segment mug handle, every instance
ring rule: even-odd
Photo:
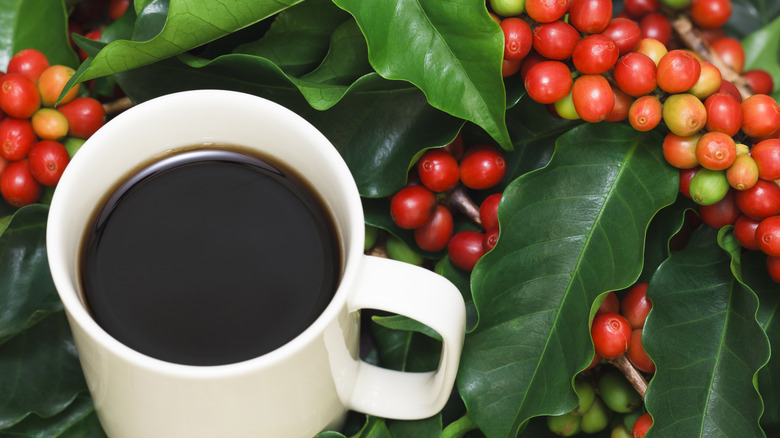
[[[442,338],[442,352],[437,370],[429,372],[401,372],[378,367],[359,360],[354,388],[347,404],[350,409],[368,414],[392,419],[407,420],[428,418],[441,411],[450,396],[457,372],[465,334],[465,305],[459,290],[446,278],[427,269],[395,260],[372,256],[364,256],[362,276],[348,301],[348,310],[373,309],[404,315],[426,325],[440,334]]]

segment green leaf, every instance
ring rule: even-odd
[[[442,418],[440,413],[429,418],[411,421],[403,421],[393,420],[387,421],[387,426],[392,436],[400,438],[440,438],[442,431]]]
[[[370,325],[371,333],[376,343],[381,366],[387,368],[400,371],[422,372],[435,370],[438,365],[441,354],[441,342],[428,336],[412,331],[391,329],[375,323]]]
[[[673,436],[698,437],[759,437],[764,435],[758,425],[763,405],[755,384],[756,374],[770,356],[766,335],[756,320],[758,302],[755,295],[734,276],[731,256],[719,246],[716,238],[718,231],[703,225],[697,229],[685,249],[672,255],[656,272],[651,281],[646,295],[654,304],[644,327],[643,346],[656,365],[656,372],[649,384],[645,399],[645,407],[653,415],[654,423],[646,438]],[[724,237],[723,246],[738,257],[739,251],[735,251],[733,235]]]
[[[732,12],[728,22],[723,27],[727,34],[739,38],[744,37],[752,33],[756,30],[768,24],[780,15],[780,3],[774,0],[731,0],[732,6]]]
[[[441,341],[441,336],[429,327],[415,320],[402,315],[382,316],[377,315],[372,317],[372,321],[388,329],[420,333],[434,339]]]
[[[745,52],[745,71],[753,69],[762,69],[768,72],[773,78],[776,91],[780,82],[780,16],[768,25],[751,34],[741,42]],[[780,96],[775,94],[776,99]]]
[[[52,64],[61,64],[73,67],[78,66],[78,57],[70,46],[67,36],[67,13],[64,0],[40,0],[36,1],[20,0],[0,0],[0,70],[6,71],[7,65],[11,57],[20,50],[28,48],[34,48],[44,53]]]
[[[678,188],[672,169],[660,155],[661,137],[655,133],[641,134],[622,124],[586,124],[569,131],[558,139],[554,156],[547,166],[518,178],[505,190],[498,214],[502,234],[495,248],[478,262],[472,274],[472,289],[479,316],[478,326],[466,338],[457,384],[472,419],[488,437],[514,436],[522,425],[531,417],[564,413],[574,408],[577,400],[570,379],[589,364],[593,353],[589,332],[589,313],[593,301],[604,291],[622,289],[634,283],[642,268],[645,232],[655,212],[674,201]]]
[[[59,312],[48,317],[0,346],[0,407],[0,430],[16,424],[31,415],[47,418],[62,412],[73,402],[77,395],[87,390],[67,321],[64,312]]]
[[[134,38],[144,38],[138,41],[117,40],[106,45],[91,61],[85,69],[79,69],[71,79],[71,83],[79,82],[141,67],[175,56],[265,19],[301,1],[299,0],[287,0],[252,2],[237,0],[226,0],[218,2],[204,2],[196,0],[171,0],[168,9],[165,24],[154,37],[140,32],[147,28],[138,24],[145,22],[147,10],[157,11],[156,2],[152,2],[140,12]],[[155,18],[161,16],[154,13]]]
[[[17,210],[11,219],[5,231],[0,236],[0,278],[0,317],[0,344],[10,338],[20,333],[48,314],[62,310],[62,305],[51,278],[45,245],[45,231],[48,208],[37,203]]]
[[[511,145],[505,122],[506,97],[500,72],[503,49],[503,35],[497,25],[488,14],[484,3],[468,0],[444,2],[433,0],[402,0],[368,3],[361,0],[335,0],[336,4],[353,14],[366,38],[371,64],[377,72],[386,78],[408,81],[422,89],[431,105],[457,117],[476,123],[492,136],[502,147],[509,149]]]
[[[0,430],[0,438],[24,437],[28,438],[73,437],[87,438],[92,437],[106,437],[105,433],[97,420],[92,400],[87,393],[79,395],[66,409],[56,415],[49,418],[42,418],[36,415],[30,415],[21,422],[9,428]]]
[[[675,203],[661,210],[653,219],[647,231],[644,266],[638,282],[648,282],[652,275],[661,263],[669,257],[671,245],[684,245],[692,231],[685,220],[686,211],[695,208],[695,204],[689,199],[680,194]]]

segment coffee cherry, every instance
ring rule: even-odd
[[[642,345],[642,329],[633,330],[632,335],[627,352],[627,355],[631,363],[639,370],[646,373],[654,373],[656,368],[654,363],[650,357],[647,354]]]
[[[634,97],[640,97],[651,93],[656,87],[656,66],[652,59],[642,53],[636,52],[632,52],[625,55],[619,59],[614,68],[613,75],[615,81],[621,90]]]
[[[616,86],[611,86],[614,97],[615,103],[611,112],[604,120],[610,122],[623,121],[628,117],[628,113],[630,106],[633,102],[632,98],[618,87]]]
[[[624,12],[634,19],[639,19],[649,13],[658,11],[660,7],[658,0],[623,0],[623,8]]]
[[[379,233],[379,228],[366,224],[364,224],[364,236],[365,234],[364,243],[364,251],[367,251],[371,249],[375,246]]]
[[[699,168],[691,180],[689,190],[691,199],[699,205],[711,205],[721,200],[728,192],[730,187],[724,171],[720,170],[714,170],[703,168]]]
[[[548,427],[551,432],[559,436],[567,437],[575,435],[579,433],[581,429],[580,427],[582,419],[582,416],[569,413],[561,415],[553,416],[548,416],[546,417]]]
[[[712,64],[706,61],[700,61],[701,71],[699,78],[689,92],[702,100],[707,98],[718,91],[722,82],[722,75],[719,69]]]
[[[505,176],[507,169],[506,162],[502,153],[496,148],[491,146],[487,146],[464,156],[460,163],[460,181],[467,187],[474,189],[488,189],[498,184]]]
[[[731,5],[731,0],[692,0],[690,7],[691,20],[699,27],[708,28],[717,28],[722,26],[727,22],[731,15],[732,10]]]
[[[43,140],[34,144],[29,151],[29,169],[36,181],[45,186],[55,186],[59,181],[70,159],[67,151],[62,143],[52,140]]]
[[[33,81],[24,75],[17,73],[8,73],[0,78],[0,109],[6,114],[11,117],[22,119],[30,118],[41,106],[41,98]]]
[[[672,33],[672,27],[670,22],[663,14],[655,12],[646,15],[640,19],[639,24],[641,38],[652,38],[657,40],[666,45],[668,45],[671,39]]]
[[[586,37],[578,42],[572,54],[572,61],[576,69],[584,74],[601,74],[611,69],[617,61],[619,56],[619,49],[613,40],[605,35],[594,34]]]
[[[390,235],[387,239],[385,245],[388,257],[391,259],[400,261],[414,265],[421,266],[424,262],[424,258],[416,252],[402,240],[396,236]]]
[[[478,231],[470,230],[464,230],[453,235],[447,247],[449,257],[455,266],[463,270],[468,272],[472,271],[476,263],[484,254],[482,243],[484,239],[484,234]]]
[[[660,122],[662,118],[662,105],[660,101],[657,97],[651,95],[647,95],[641,97],[634,101],[629,110],[628,120],[631,126],[637,131],[644,132],[654,129]]]
[[[771,278],[776,282],[780,283],[780,257],[767,256],[767,270]]]
[[[17,161],[25,158],[30,149],[37,139],[31,123],[28,119],[21,119],[8,117],[0,121],[0,156],[10,161]]]
[[[576,79],[572,87],[572,98],[575,109],[579,116],[584,120],[588,122],[595,123],[602,121],[610,114],[614,105],[614,94],[610,85],[606,78],[601,75],[583,75]]]
[[[613,6],[611,0],[572,0],[569,9],[569,21],[577,30],[586,34],[596,34],[605,30],[612,18]]]
[[[759,169],[754,159],[751,155],[743,154],[741,155],[737,155],[734,162],[726,171],[726,176],[731,186],[732,187],[737,190],[746,190],[754,186],[757,182],[759,178]]]
[[[704,104],[707,114],[707,119],[705,125],[705,130],[722,132],[732,136],[736,135],[739,131],[742,125],[742,108],[740,104],[731,94],[723,92],[717,92],[707,97]]]
[[[483,246],[483,253],[486,253],[490,251],[494,248],[498,241],[500,230],[498,227],[493,227],[495,228],[488,229],[485,233],[483,237],[482,248]]]
[[[33,130],[38,137],[45,140],[58,140],[65,137],[68,133],[69,127],[67,119],[62,113],[55,109],[51,108],[41,108],[32,116],[31,121]]]
[[[416,185],[412,185],[403,188],[396,193],[391,200],[390,211],[393,222],[398,226],[405,229],[414,229],[424,225],[431,217],[436,207],[436,198],[434,193],[422,186]]]
[[[58,106],[57,110],[65,116],[68,122],[69,128],[69,135],[81,138],[88,138],[98,130],[105,122],[105,111],[101,103],[96,99],[89,97],[78,97],[69,102]]]
[[[589,434],[594,434],[603,430],[608,426],[612,415],[612,411],[607,406],[603,400],[604,398],[596,397],[590,409],[583,413],[582,417],[581,428],[582,432]]]
[[[617,424],[612,430],[608,438],[632,438],[631,432],[629,430],[624,424]]]
[[[619,299],[614,292],[610,292],[604,296],[604,298],[596,312],[597,315],[603,313],[620,313],[620,306]]]
[[[596,353],[603,358],[608,359],[613,359],[625,353],[627,349],[631,334],[631,328],[630,324],[623,316],[613,313],[604,313],[595,316],[591,326],[591,336],[593,340]]]
[[[440,149],[432,149],[425,152],[417,164],[417,169],[420,180],[425,187],[434,192],[443,192],[448,190],[455,186],[459,180],[459,169],[458,164],[454,157],[447,151]]]
[[[130,4],[131,0],[109,0],[106,12],[110,20],[115,21],[122,17],[126,11]]]
[[[715,170],[725,170],[733,163],[736,157],[736,144],[730,135],[720,132],[707,132],[698,140],[696,148],[696,156],[700,165],[708,169]]]
[[[578,398],[578,406],[570,413],[577,415],[581,415],[588,411],[591,407],[596,398],[595,390],[592,384],[587,380],[581,376],[575,377],[574,388]]]
[[[659,62],[657,68],[657,83],[659,88],[669,93],[684,93],[694,86],[698,80],[701,72],[701,66],[698,60],[690,53],[684,50],[671,50],[662,57]]]
[[[771,94],[774,89],[774,81],[771,75],[766,70],[758,69],[754,69],[743,72],[742,76],[748,84],[754,94]]]
[[[760,142],[752,147],[750,151],[750,155],[757,167],[759,177],[768,180],[775,180],[780,179],[780,139],[768,139]]]
[[[504,35],[504,58],[510,60],[522,60],[529,52],[533,43],[531,29],[525,21],[519,18],[513,17],[502,19],[500,25]]]
[[[572,25],[560,20],[547,23],[542,23],[533,28],[533,47],[536,52],[546,58],[553,60],[565,60],[571,57],[574,50],[581,38],[579,33]]]
[[[756,229],[761,221],[742,214],[734,221],[734,233],[735,237],[742,247],[751,250],[758,250],[759,248],[756,238]]]
[[[650,38],[642,38],[636,48],[636,53],[641,53],[649,57],[657,66],[661,59],[668,51],[665,45],[661,42],[657,40]]]
[[[747,98],[741,103],[742,115],[742,130],[747,136],[758,138],[768,136],[772,134],[780,128],[780,107],[772,97],[767,95],[756,94]]]
[[[525,76],[524,84],[529,97],[536,102],[544,104],[551,104],[565,97],[571,91],[573,80],[568,66],[562,62],[558,61],[542,61],[529,69]]]
[[[618,17],[612,19],[607,27],[601,34],[606,36],[613,40],[619,49],[619,55],[622,56],[635,50],[641,42],[641,32],[637,23],[630,19]]]
[[[6,73],[19,73],[29,78],[34,83],[36,82],[43,71],[50,66],[48,58],[41,52],[35,49],[29,48],[18,52],[9,60]]]
[[[780,216],[776,215],[763,219],[756,228],[756,240],[761,251],[770,256],[776,257],[780,257]]]
[[[728,225],[732,225],[740,215],[741,213],[736,203],[735,191],[729,190],[723,198],[714,204],[699,206],[699,213],[701,218],[704,223],[713,228],[718,229]]]
[[[40,94],[41,102],[43,106],[53,107],[57,101],[65,86],[70,79],[75,73],[75,70],[65,65],[52,65],[42,72],[37,82],[37,87]],[[75,84],[63,97],[59,104],[64,104],[72,100],[76,97],[81,84]]]
[[[452,215],[448,209],[442,205],[438,205],[432,215],[431,219],[422,226],[418,228],[414,229],[414,237],[417,244],[422,250],[434,252],[442,250],[447,247],[449,241],[453,234],[454,226]]]
[[[35,180],[30,171],[27,159],[8,163],[0,176],[0,193],[6,201],[12,206],[18,208],[37,202],[40,198],[42,191],[40,184]]]
[[[743,72],[745,61],[745,53],[740,41],[734,38],[728,37],[723,37],[714,41],[710,44],[711,48],[715,51],[727,66],[728,66],[738,74]]]
[[[479,212],[480,220],[484,229],[488,230],[499,226],[497,215],[498,207],[502,197],[502,193],[493,193],[483,200],[479,208]]]
[[[646,292],[649,284],[645,282],[640,282],[630,288],[620,301],[620,314],[623,315],[630,324],[632,329],[639,329],[643,327],[648,314],[652,307],[652,302],[646,296]]]
[[[642,405],[642,398],[626,378],[620,373],[611,369],[600,376],[598,383],[599,393],[606,406],[615,412],[626,414],[634,411]],[[630,340],[631,334],[628,335]]]
[[[692,169],[699,165],[696,155],[696,146],[702,135],[697,133],[689,136],[680,136],[669,131],[666,135],[662,144],[662,148],[663,154],[667,162],[673,166],[680,169]]]
[[[572,0],[526,0],[526,14],[535,21],[542,23],[548,23],[560,19],[568,11],[571,1]]]
[[[690,184],[693,178],[698,171],[701,167],[696,165],[696,167],[687,169],[679,169],[679,192],[686,197],[690,199],[691,198],[690,189]]]
[[[754,219],[761,219],[780,214],[780,186],[770,181],[759,179],[755,185],[751,188],[746,190],[736,192],[736,199],[739,209],[746,215]]]
[[[637,419],[634,425],[632,430],[633,438],[643,438],[652,425],[653,423],[652,417],[649,413],[645,413]]]
[[[664,121],[671,132],[681,136],[689,136],[695,134],[704,127],[707,119],[707,112],[702,102],[692,94],[683,93],[670,95],[664,103],[662,113]]]

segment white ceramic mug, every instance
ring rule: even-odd
[[[453,388],[465,331],[465,307],[460,293],[448,280],[428,270],[396,261],[363,255],[364,221],[359,194],[349,170],[337,151],[321,133],[298,115],[272,102],[249,94],[216,90],[200,90],[171,94],[139,104],[116,117],[88,139],[69,164],[56,189],[50,208],[47,229],[47,248],[51,272],[68,317],[88,386],[104,429],[110,437],[150,438],[155,437],[309,437],[329,427],[338,427],[348,409],[393,419],[422,419],[440,412]],[[214,366],[192,366],[165,362],[134,351],[110,336],[92,319],[82,297],[78,265],[81,241],[92,215],[111,188],[138,169],[139,164],[193,144],[239,144],[262,151],[297,169],[318,191],[333,214],[341,241],[343,259],[340,285],[328,307],[302,334],[270,353],[243,362]],[[422,373],[397,372],[373,366],[358,359],[360,309],[372,308],[404,315],[428,325],[442,336],[442,353],[438,370]]]

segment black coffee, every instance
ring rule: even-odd
[[[136,173],[110,196],[85,237],[82,249],[82,283],[87,303],[97,323],[116,339],[137,351],[170,362],[194,365],[214,365],[232,363],[260,356],[288,342],[311,324],[330,302],[339,281],[341,262],[338,238],[329,212],[310,188],[287,170],[250,155],[233,151],[201,150],[172,155]]]

